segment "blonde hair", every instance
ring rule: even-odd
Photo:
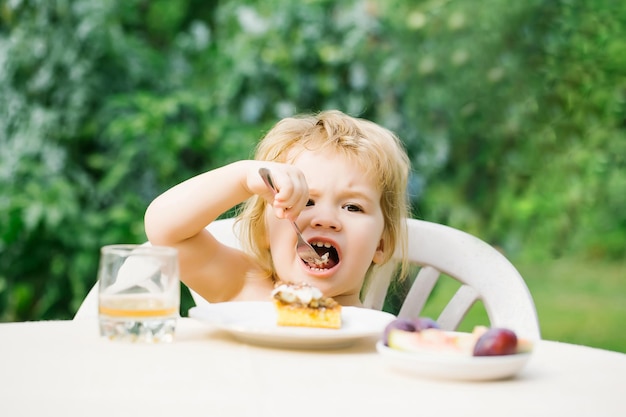
[[[409,211],[406,191],[410,165],[405,149],[397,136],[390,131],[368,120],[352,117],[334,109],[313,115],[303,115],[286,118],[280,121],[265,135],[256,148],[255,159],[287,163],[294,159],[294,150],[310,151],[327,150],[338,153],[357,165],[370,178],[374,179],[381,192],[381,207],[384,219],[383,242],[384,259],[381,265],[390,260],[399,244],[402,256],[402,271],[406,265],[406,247],[407,241],[405,220]],[[255,256],[268,277],[275,279],[270,252],[267,246],[266,227],[264,217],[266,201],[258,196],[254,196],[245,203],[238,217],[241,227],[241,241],[245,250]]]

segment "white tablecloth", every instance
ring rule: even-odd
[[[0,324],[0,416],[188,416],[405,416],[626,416],[626,355],[598,349],[546,341],[538,342],[531,361],[515,379],[492,382],[454,382],[419,378],[389,369],[376,352],[373,341],[365,341],[347,349],[312,351],[290,350],[252,346],[237,342],[228,335],[192,319],[180,319],[176,339],[173,344],[141,345],[112,342],[99,337],[96,320],[11,323]]]

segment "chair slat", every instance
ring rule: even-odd
[[[469,310],[479,298],[481,296],[476,289],[467,285],[462,285],[457,291],[443,310],[437,320],[442,329],[449,330],[456,330],[463,319],[467,314]]]
[[[378,310],[382,310],[391,280],[397,265],[396,262],[391,261],[379,267],[374,276],[370,278],[367,284],[367,288],[363,302],[364,307]]]
[[[419,272],[405,299],[399,312],[398,317],[403,318],[415,318],[419,317],[441,273],[436,269],[430,266],[424,266]]]

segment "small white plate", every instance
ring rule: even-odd
[[[481,381],[505,379],[512,377],[524,367],[530,358],[531,353],[522,353],[510,355],[475,357],[474,356],[452,353],[426,353],[406,352],[385,346],[382,341],[378,341],[376,347],[385,362],[393,369],[419,376],[440,379],[468,381]]]
[[[277,318],[274,305],[270,302],[224,302],[195,307],[189,309],[189,316],[200,321],[207,322],[231,334],[239,340],[248,343],[275,347],[309,349],[323,349],[347,347],[362,339],[373,337],[379,338],[387,324],[395,319],[394,315],[385,312],[363,308],[353,307],[342,307],[342,327],[337,329],[281,326],[276,325]]]

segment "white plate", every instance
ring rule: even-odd
[[[342,328],[336,329],[278,326],[275,308],[271,302],[224,302],[195,307],[189,309],[189,316],[196,319],[213,324],[219,328],[228,332],[241,341],[254,344],[277,347],[309,349],[323,349],[345,347],[349,346],[362,339],[373,337],[379,338],[387,324],[395,319],[394,315],[385,312],[363,308],[353,307],[342,307]]]
[[[477,357],[452,353],[421,353],[400,351],[384,345],[380,340],[376,346],[377,350],[382,356],[383,360],[393,369],[419,376],[440,379],[471,381],[484,381],[510,378],[519,372],[526,365],[532,353],[523,353],[510,355]]]

